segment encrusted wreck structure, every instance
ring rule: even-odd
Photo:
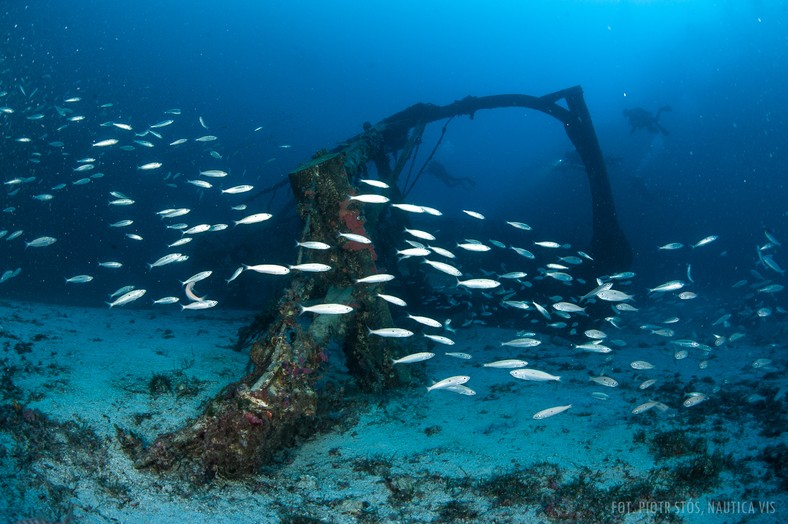
[[[137,438],[119,429],[118,436],[139,467],[175,474],[199,483],[216,477],[236,478],[255,473],[275,452],[292,443],[296,436],[310,431],[318,408],[318,394],[315,390],[316,376],[326,357],[325,349],[330,342],[341,346],[348,370],[363,391],[380,391],[410,382],[408,367],[393,366],[388,341],[370,335],[366,326],[382,327],[393,325],[387,303],[376,296],[376,287],[355,285],[355,280],[378,272],[378,264],[392,271],[396,263],[375,250],[375,245],[394,245],[400,237],[405,219],[390,215],[384,220],[379,217],[381,206],[364,207],[347,196],[357,192],[352,183],[374,163],[379,179],[389,184],[388,195],[393,202],[401,202],[411,187],[404,187],[398,177],[420,143],[426,125],[446,119],[443,134],[450,119],[467,114],[471,119],[477,111],[508,107],[537,109],[558,119],[585,165],[590,185],[593,210],[593,238],[588,250],[594,257],[593,270],[599,273],[627,268],[633,255],[618,223],[605,165],[580,86],[539,97],[513,94],[482,97],[468,97],[448,105],[416,104],[373,125],[365,124],[363,132],[329,151],[323,151],[288,175],[304,226],[301,240],[324,241],[339,246],[329,250],[301,250],[298,262],[316,262],[330,265],[334,271],[294,276],[279,302],[270,324],[257,330],[250,354],[252,369],[246,376],[224,388],[208,405],[203,414],[178,431],[163,435],[145,447]],[[351,315],[301,315],[301,306],[315,303],[338,303],[354,307]],[[338,237],[338,233],[351,233],[373,239],[373,243],[362,243]]]

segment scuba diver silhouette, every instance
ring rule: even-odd
[[[654,114],[642,108],[625,109],[622,114],[629,120],[630,130],[630,135],[639,129],[645,129],[652,133],[661,133],[668,136],[669,132],[659,124],[659,118],[662,112],[668,112],[673,109],[669,106],[663,106]]]

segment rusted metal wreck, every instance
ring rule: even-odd
[[[488,109],[515,107],[535,109],[558,119],[585,164],[591,191],[593,211],[592,240],[588,250],[595,259],[593,270],[599,274],[629,267],[632,252],[617,219],[603,157],[580,86],[539,97],[515,94],[465,98],[447,105],[416,104],[373,125],[365,124],[363,132],[340,144],[335,150],[318,153],[313,160],[290,172],[289,179],[304,226],[301,238],[336,243],[338,232],[359,234],[374,239],[372,245],[340,240],[340,247],[325,251],[301,250],[298,262],[321,262],[336,268],[330,272],[295,276],[279,301],[275,316],[251,346],[252,370],[245,377],[227,386],[210,402],[204,412],[177,432],[164,434],[145,447],[140,440],[118,429],[118,436],[138,467],[171,473],[195,482],[205,482],[217,476],[234,479],[255,473],[277,451],[291,444],[296,436],[311,431],[319,400],[314,388],[317,370],[324,364],[324,348],[330,341],[341,344],[348,369],[363,390],[380,391],[410,382],[408,367],[394,367],[387,340],[369,335],[367,326],[392,326],[388,303],[377,298],[373,288],[354,285],[355,279],[375,273],[377,260],[375,245],[395,244],[405,224],[392,219],[380,220],[375,207],[364,207],[346,197],[357,192],[352,184],[373,162],[379,178],[391,186],[389,194],[393,202],[402,202],[402,191],[398,189],[398,178],[428,124]],[[315,303],[343,303],[355,309],[348,315],[300,315],[300,305]]]

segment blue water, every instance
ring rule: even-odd
[[[774,335],[784,332],[786,293],[747,293],[730,288],[737,280],[785,285],[784,275],[757,262],[759,247],[784,269],[788,263],[781,246],[769,246],[763,230],[788,243],[788,190],[786,186],[788,119],[788,16],[781,2],[640,1],[462,2],[256,2],[62,2],[6,2],[0,9],[0,105],[14,110],[0,115],[0,181],[36,177],[31,183],[5,184],[0,194],[0,230],[25,232],[13,242],[0,239],[0,272],[21,268],[20,274],[0,284],[0,298],[103,308],[108,293],[130,283],[148,289],[148,297],[133,307],[150,308],[149,298],[183,294],[177,280],[210,268],[217,274],[200,285],[200,292],[220,301],[219,307],[256,310],[277,296],[281,283],[260,279],[226,285],[224,281],[240,264],[293,263],[300,227],[288,186],[250,201],[247,212],[227,209],[281,180],[302,162],[361,131],[363,122],[376,122],[419,101],[443,105],[465,97],[512,93],[542,95],[580,84],[607,164],[620,222],[632,246],[637,279],[628,290],[640,293],[665,281],[686,278],[690,263],[695,290],[720,301],[719,316],[734,309],[769,308]],[[426,172],[408,196],[408,201],[433,206],[447,214],[441,234],[458,241],[469,237],[529,247],[504,221],[525,221],[534,228],[533,240],[556,240],[584,250],[591,238],[591,207],[586,173],[565,163],[573,148],[557,121],[529,109],[501,109],[453,119],[434,157],[454,176],[468,178],[467,186],[450,188]],[[191,257],[185,264],[148,269],[181,234],[163,227],[165,223],[229,223],[230,228],[177,249]],[[622,111],[640,107],[652,112],[671,106],[659,119],[669,135],[631,129]],[[112,121],[130,124],[137,133],[168,117],[176,122],[161,129],[163,140],[99,125]],[[417,173],[438,140],[443,121],[429,126],[413,169]],[[257,211],[276,214],[269,223],[232,228],[232,221]],[[523,260],[507,250],[486,270],[517,270]],[[163,222],[154,212],[173,206],[193,209],[187,216]],[[132,207],[109,206],[109,191],[120,191],[136,201]],[[24,242],[45,235],[59,239],[50,247],[25,249]],[[231,196],[216,190],[239,184],[255,185],[253,192]],[[96,169],[79,174],[77,158],[97,157]],[[80,274],[95,275],[93,283],[64,285],[64,278]],[[230,172],[225,180],[197,177],[204,168]],[[483,211],[486,222],[468,221],[461,209]],[[720,238],[694,251],[685,247],[711,234]],[[122,140],[116,147],[96,148],[90,144],[108,137]],[[203,191],[183,182],[200,178],[216,185]],[[121,260],[121,270],[97,268],[97,261]],[[680,252],[657,251],[670,241],[686,244]],[[109,223],[126,218],[135,220],[130,228],[108,228]],[[71,182],[98,172],[106,175],[82,186]],[[161,169],[141,172],[137,167],[151,161],[163,162]],[[216,142],[196,143],[194,137],[216,135]],[[46,192],[55,197],[42,203],[31,197]],[[166,145],[180,136],[190,140],[181,146]],[[128,240],[124,233],[140,233],[145,241]],[[134,143],[133,139],[155,142],[151,149]],[[709,331],[708,319],[696,329]]]

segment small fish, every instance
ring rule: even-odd
[[[136,287],[132,285],[128,285],[120,288],[110,295],[110,299],[120,295],[124,294],[134,289]]]
[[[509,372],[514,377],[523,380],[544,382],[547,381],[560,381],[560,376],[556,376],[545,372],[533,369],[515,369]]]
[[[657,380],[655,379],[649,379],[639,384],[639,389],[643,390],[648,388],[657,382]]]
[[[202,180],[187,180],[186,182],[188,183],[204,189],[208,189],[213,187],[214,186],[210,183],[206,181]]]
[[[552,241],[535,241],[534,244],[535,245],[546,248],[555,249],[560,248],[563,246],[562,245],[556,242]]]
[[[379,188],[384,189],[388,189],[390,186],[386,183],[381,181],[368,179],[360,179],[359,182],[363,183],[370,186]]]
[[[513,221],[507,221],[506,223],[510,225],[515,228],[528,231],[532,230],[532,227],[525,223]]]
[[[651,333],[654,334],[661,336],[667,337],[671,337],[675,334],[674,330],[667,328],[660,328],[662,329],[657,329],[651,330]]]
[[[771,231],[767,229],[764,229],[764,234],[770,243],[775,245],[776,246],[780,246],[782,245],[777,239]]]
[[[556,271],[546,271],[545,275],[559,281],[566,282],[571,282],[574,278],[572,276],[564,272]]]
[[[236,186],[221,190],[221,193],[226,194],[238,194],[247,192],[253,189],[255,187],[251,185],[240,185]]]
[[[128,124],[123,123],[119,123],[113,122],[112,125],[118,128],[123,130],[130,131],[132,130],[132,126]]]
[[[212,227],[208,224],[199,224],[187,229],[182,232],[183,235],[193,235],[203,233],[209,231]]]
[[[396,277],[394,275],[382,273],[383,274],[376,274],[354,280],[357,284],[376,283],[381,283],[391,281]]]
[[[703,246],[713,242],[718,239],[718,235],[710,235],[700,240],[696,243],[691,245],[691,248],[695,248]]]
[[[455,345],[455,342],[447,337],[439,335],[425,334],[424,333],[424,337],[428,338],[438,343],[445,345]],[[458,354],[451,354],[447,353],[447,355],[452,356],[459,358],[466,358],[464,357],[457,357]]]
[[[162,167],[163,163],[159,162],[148,162],[150,163],[143,164],[137,167],[138,170],[144,170],[142,171],[158,169]]]
[[[175,122],[171,119],[167,119],[156,123],[150,126],[150,129],[156,129],[168,126]]]
[[[45,247],[51,245],[57,241],[57,239],[52,237],[47,236],[43,236],[33,240],[29,242],[25,242],[26,247],[34,247],[36,248],[41,247]],[[6,238],[7,241],[11,240],[16,237],[12,234]],[[19,234],[21,235],[21,230]]]
[[[218,303],[218,301],[212,300],[201,300],[192,302],[185,305],[181,303],[181,310],[202,310],[211,308],[215,307]]]
[[[457,286],[461,286],[466,287],[470,289],[492,289],[500,286],[500,282],[490,279],[472,279],[463,281],[457,280]]]
[[[300,314],[307,312],[326,315],[337,315],[346,314],[352,312],[354,308],[343,304],[329,303],[319,304],[311,306],[307,306],[299,305],[300,309],[301,309]]]
[[[296,245],[298,247],[302,247],[306,249],[321,250],[326,250],[331,248],[331,246],[325,243],[317,241],[310,241],[298,242],[297,240]]]
[[[135,301],[145,295],[146,291],[145,289],[135,289],[128,292],[122,295],[113,302],[107,303],[111,309],[113,306],[122,306],[130,303]]]
[[[368,327],[368,333],[374,335],[387,338],[403,338],[412,336],[413,332],[406,329],[400,328],[384,328],[373,330]]]
[[[199,137],[194,140],[197,142],[209,142],[214,141],[218,139],[219,138],[213,135],[205,135]]]
[[[666,292],[673,291],[681,289],[685,286],[684,282],[680,280],[672,280],[658,286],[648,289],[649,293]]]
[[[593,377],[589,377],[590,380],[600,385],[613,388],[619,385],[618,381],[610,377],[604,376],[595,376],[597,377],[591,376]]]
[[[443,354],[447,355],[445,356],[449,356],[451,357],[465,360],[469,360],[473,358],[471,354],[459,352],[448,352]],[[424,335],[427,336],[429,335]]]
[[[511,249],[515,251],[519,255],[532,260],[535,259],[535,255],[530,251],[524,248],[513,246],[511,246]]]
[[[161,257],[153,263],[147,264],[149,269],[151,269],[155,267],[159,267],[170,264],[184,261],[183,257],[185,256],[180,253],[173,253]]]
[[[530,307],[528,303],[524,301],[516,301],[506,300],[501,303],[514,308],[526,310],[530,309]]]
[[[179,302],[179,297],[169,296],[168,297],[164,297],[153,301],[153,304],[171,304]]]
[[[373,242],[368,238],[360,234],[348,233],[338,233],[338,235],[350,241],[359,243],[364,244],[370,244]]]
[[[459,277],[463,276],[462,272],[458,269],[448,264],[436,261],[432,261],[425,258],[423,262],[442,272],[450,275],[455,277]]]
[[[433,252],[443,257],[452,259],[456,258],[454,254],[444,248],[428,245],[427,248],[431,250]]]
[[[430,327],[439,328],[443,327],[441,323],[436,320],[432,319],[428,317],[410,315],[410,313],[407,317],[419,323]]]
[[[540,411],[533,415],[533,419],[538,420],[554,416],[567,410],[573,406],[571,404],[569,405],[559,406],[553,407]]]
[[[244,264],[243,266],[245,270],[250,270],[259,273],[263,274],[280,275],[286,275],[290,273],[290,269],[287,267],[279,265],[268,264],[252,265],[248,265]]]
[[[187,208],[179,208],[175,209],[167,209],[156,213],[163,218],[174,218],[182,216],[188,214],[192,211]]]
[[[595,342],[575,345],[573,346],[577,349],[597,353],[608,353],[613,352],[611,348],[602,344],[601,345],[601,341],[593,341]]]
[[[656,406],[656,405],[660,403],[656,401],[649,401],[647,402],[642,404],[633,409],[632,412],[634,414],[639,414],[649,410]]]
[[[268,213],[256,213],[243,218],[237,221],[234,221],[235,226],[243,224],[253,224],[269,220],[273,216]]]
[[[475,391],[461,384],[454,384],[456,385],[451,385],[441,389],[449,391],[460,394],[470,396],[476,395]]]
[[[646,361],[638,360],[630,363],[630,366],[634,369],[638,370],[642,370],[653,369],[654,365]]]
[[[393,360],[392,364],[407,364],[425,361],[431,359],[436,355],[434,353],[426,352],[419,352],[402,357],[398,359]]]
[[[480,220],[484,220],[485,219],[484,215],[478,212],[467,210],[462,210],[462,212],[472,217]]]
[[[533,301],[532,302],[533,305],[541,315],[547,320],[551,320],[551,318],[550,314],[544,307],[537,303]]]
[[[415,237],[423,240],[432,241],[436,240],[435,236],[427,232],[419,230],[405,228],[404,231],[409,234]]]
[[[64,279],[66,283],[87,283],[92,281],[93,280],[93,276],[82,274],[84,275],[78,275],[68,278]]]
[[[352,201],[356,201],[364,203],[379,204],[385,203],[389,202],[389,198],[382,195],[372,194],[362,194],[358,195],[348,195],[348,199]]]
[[[101,267],[112,269],[118,269],[122,267],[124,265],[120,262],[114,261],[108,261],[104,262],[100,262],[97,264]]]
[[[585,308],[569,302],[558,302],[553,304],[552,303],[552,307],[558,311],[569,313],[585,313]]]
[[[204,280],[211,276],[214,271],[204,271],[200,272],[181,282],[182,285],[186,285]]]
[[[519,368],[523,368],[527,366],[528,362],[523,360],[515,359],[507,359],[486,363],[483,364],[483,367],[486,367],[502,369]]]
[[[226,171],[215,169],[210,170],[206,170],[200,171],[199,175],[215,178],[222,178],[228,176],[228,174]]]
[[[92,147],[106,147],[114,145],[120,142],[116,139],[105,139],[107,140],[102,140],[94,143],[93,142]]]
[[[508,279],[515,279],[513,280],[521,279],[527,276],[527,272],[518,271],[516,272],[511,272],[499,275],[499,278]]]
[[[395,296],[384,294],[377,293],[377,296],[390,303],[399,306],[404,307],[408,304],[403,300]]]
[[[290,269],[305,272],[324,272],[329,271],[333,268],[329,265],[318,263],[302,263],[304,264],[292,265],[289,266]]]
[[[489,246],[479,243],[464,243],[460,244],[457,244],[457,247],[468,251],[475,252],[485,252],[490,251],[491,248]]]
[[[109,200],[109,205],[120,206],[127,206],[132,205],[136,202],[132,199],[126,198],[120,198],[122,199],[117,199],[110,201]]]
[[[49,194],[39,194],[32,197],[32,198],[39,201],[51,201],[54,197],[53,195]]]
[[[468,376],[454,376],[439,381],[428,387],[427,386],[427,391],[431,391],[436,390],[445,389],[467,383],[471,378]]]
[[[431,252],[425,248],[415,247],[409,249],[401,250],[397,250],[396,254],[403,257],[403,258],[428,256]]]
[[[177,139],[170,143],[168,144],[171,146],[175,146],[180,145],[187,142],[187,139],[183,138],[179,138],[181,139]]]
[[[239,266],[233,273],[228,280],[227,278],[225,283],[229,283],[228,284],[234,280],[243,272],[244,268],[243,266]]]
[[[518,338],[501,343],[502,346],[507,346],[521,348],[526,348],[535,347],[541,344],[541,341],[537,339],[526,337],[522,338]]]
[[[121,220],[108,225],[110,227],[118,228],[122,227],[126,227],[134,223],[134,221],[129,219],[124,219],[126,220]]]
[[[709,397],[703,393],[693,392],[694,393],[689,393],[690,397],[683,402],[683,406],[687,407],[691,407],[696,405],[709,399]]]
[[[676,242],[672,243],[669,243],[658,247],[658,250],[675,250],[680,249],[685,246],[681,243]]]

